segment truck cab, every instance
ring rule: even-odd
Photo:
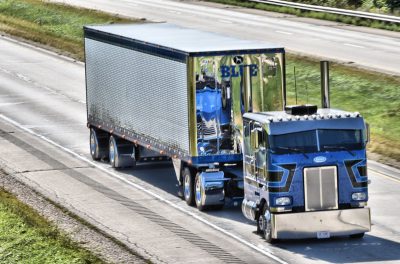
[[[349,235],[353,237],[362,237],[366,231],[370,231],[370,209],[366,207],[368,199],[368,184],[366,154],[366,145],[369,137],[367,126],[360,114],[331,109],[319,109],[315,106],[308,105],[304,106],[287,107],[284,111],[252,113],[246,113],[243,118],[244,132],[243,160],[244,164],[244,187],[245,193],[242,205],[242,210],[246,218],[257,222],[257,231],[270,242],[280,239],[317,238],[328,238],[332,236]]]

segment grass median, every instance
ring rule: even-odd
[[[364,115],[371,126],[372,140],[368,148],[372,151],[400,161],[400,99],[400,78],[356,69],[352,67],[338,64],[331,64],[331,87],[332,107],[359,112]],[[37,0],[0,0],[0,30],[16,36],[40,43],[67,53],[71,56],[83,60],[83,36],[82,27],[86,24],[96,24],[130,22],[137,22],[137,20],[132,20],[101,12],[45,2]],[[320,104],[320,82],[319,63],[313,60],[288,54],[287,59],[287,85],[289,102],[294,103],[294,82],[293,67],[296,67],[297,88],[299,102],[306,102]]]
[[[0,189],[0,263],[60,263],[72,264],[75,263],[104,263],[104,262],[86,250],[73,243],[69,238],[58,231],[56,227],[51,224],[28,206],[20,202],[12,195],[4,190]]]
[[[89,24],[102,24],[132,22],[137,20],[128,19],[92,10],[76,8],[68,5],[51,3],[45,1],[35,0],[0,0],[0,31],[58,49],[66,54],[79,60],[83,60],[83,37],[82,26]]]

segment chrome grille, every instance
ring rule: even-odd
[[[327,166],[325,167],[305,168],[304,171],[305,209],[306,211],[323,210],[334,209],[338,209],[337,179],[337,168],[334,166]]]

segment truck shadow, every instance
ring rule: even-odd
[[[351,263],[366,262],[395,261],[395,262],[400,260],[400,243],[383,238],[378,237],[367,233],[363,239],[352,239],[348,237],[341,237],[324,240],[313,239],[293,240],[279,241],[274,247],[300,255],[307,259],[314,261],[322,260],[332,263]]]
[[[139,164],[133,169],[124,169],[118,171],[120,172],[129,174],[156,187],[177,197],[178,191],[178,184],[172,164],[169,160],[164,162],[144,162]]]

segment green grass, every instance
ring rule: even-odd
[[[400,25],[395,23],[385,22],[362,18],[353,17],[341,15],[319,12],[302,10],[294,8],[288,7],[284,7],[253,2],[238,0],[202,0],[208,2],[214,2],[224,4],[234,5],[249,8],[251,8],[280,13],[289,14],[301,17],[306,17],[319,19],[331,21],[339,22],[352,25],[369,27],[388,30],[395,31],[400,31]]]
[[[92,24],[121,23],[124,22],[132,22],[132,20],[101,12],[85,9],[81,9],[61,4],[50,3],[38,0],[0,0],[0,31],[13,35],[44,44],[66,52],[71,56],[81,60],[83,59],[83,36],[82,29],[83,25]]]
[[[363,115],[371,126],[371,142],[369,146],[370,151],[376,152],[400,161],[400,77],[392,77],[353,68],[349,66],[345,66],[333,63],[330,68],[331,100],[331,107],[352,111],[358,111]],[[296,77],[297,85],[298,103],[307,103],[321,105],[320,92],[320,74],[319,63],[308,59],[289,55],[287,59],[287,79],[288,101],[293,104],[295,103],[294,75],[293,67],[296,66]]]
[[[337,64],[331,64],[331,107],[360,112],[371,125],[372,137],[369,149],[375,152],[395,159],[400,161],[400,118],[399,114],[400,104],[400,78],[355,69],[350,66],[345,66]],[[56,4],[47,3],[37,0],[0,0],[0,31],[5,31],[11,34],[44,44],[62,51],[67,52],[72,56],[81,60],[83,59],[83,53],[82,26],[86,24],[97,24],[119,22],[127,22],[129,20],[105,13]],[[320,104],[320,83],[319,62],[310,59],[288,55],[287,60],[287,87],[290,104],[294,102],[293,66],[296,66],[299,102],[307,102],[306,94],[306,87],[308,92],[308,102]],[[265,9],[267,6],[246,2],[239,2],[243,6]],[[213,2],[220,2],[232,4],[239,4],[238,0],[216,0]],[[301,11],[294,9],[287,11],[302,15]]]
[[[67,236],[61,233],[51,224],[33,210],[33,209],[17,200],[14,196],[0,188],[0,263],[8,263],[12,264],[17,263],[66,263],[70,264],[75,263],[104,263],[104,262],[86,250],[81,248],[76,244],[70,241]]]

